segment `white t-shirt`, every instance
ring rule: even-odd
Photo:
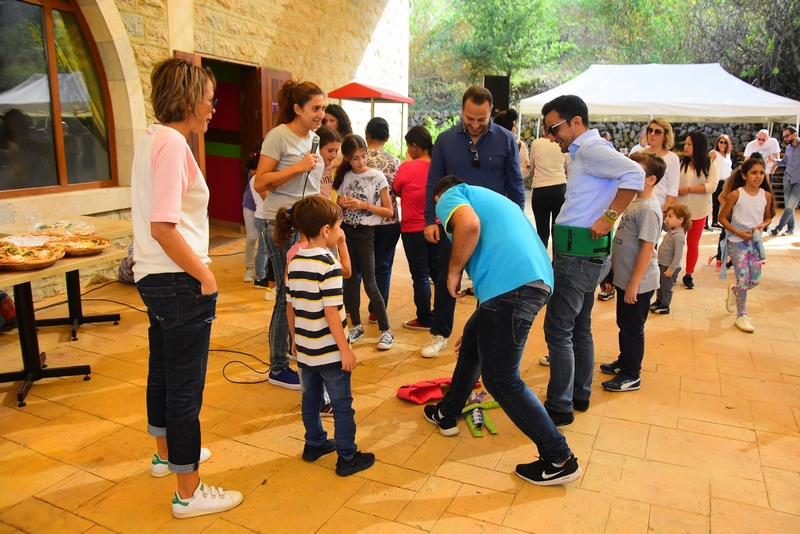
[[[717,167],[719,179],[719,182],[723,182],[731,175],[732,169],[732,161],[730,155],[724,155],[718,151],[715,150],[713,151],[716,155],[716,159],[715,159]]]
[[[666,155],[662,157],[668,165],[664,176],[654,188],[654,193],[659,203],[662,207],[666,204],[667,196],[677,197],[680,183],[680,158],[673,151],[669,151]]]
[[[532,141],[530,151],[530,163],[532,167],[533,178],[532,187],[535,188],[566,184],[566,174],[565,169],[569,166],[570,158],[569,153],[562,153],[558,144],[550,142],[549,139],[542,137]]]
[[[338,194],[358,199],[372,205],[382,206],[381,199],[381,190],[388,188],[388,182],[385,176],[381,171],[372,168],[362,174],[356,174],[350,171],[345,174],[341,185],[337,191]],[[381,224],[381,216],[373,214],[365,210],[354,210],[344,209],[343,214],[343,222],[352,225],[359,225],[376,226]]]
[[[176,224],[177,229],[200,260],[207,265],[212,261],[208,258],[209,240],[208,209],[209,190],[202,174],[183,135],[173,128],[154,123],[146,129],[136,144],[131,177],[131,208],[133,228],[134,262],[134,280],[138,281],[149,274],[185,272],[171,260],[151,234],[151,222],[166,222]]]
[[[778,142],[775,138],[769,137],[761,146],[756,139],[748,143],[744,151],[744,155],[745,159],[749,158],[753,153],[758,152],[762,155],[765,161],[771,156],[779,157],[780,149]],[[767,163],[766,170],[767,174],[772,174],[774,163]]]
[[[254,200],[255,204],[254,216],[261,219],[264,219],[263,209],[264,201],[259,193],[255,189],[254,181],[256,176],[252,176],[249,181],[249,187]]]
[[[298,163],[310,152],[313,140],[318,138],[314,132],[310,132],[309,137],[304,139],[296,135],[285,123],[270,130],[262,144],[261,154],[277,161],[277,165],[274,170],[281,171]],[[269,191],[263,205],[263,220],[274,220],[279,207],[290,207],[297,201],[305,196],[319,195],[321,177],[324,167],[321,157],[316,168],[309,173],[306,181],[306,173],[299,173],[278,187],[273,191]]]

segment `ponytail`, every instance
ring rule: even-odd
[[[273,238],[275,244],[280,250],[284,245],[292,236],[297,231],[292,217],[291,210],[284,207],[282,207],[277,210],[275,221],[275,228]]]
[[[278,94],[278,107],[279,111],[278,115],[277,124],[287,124],[293,121],[297,114],[293,111],[295,103],[301,108],[315,96],[320,95],[324,96],[323,92],[317,85],[312,82],[307,81],[303,82],[297,82],[293,80],[287,80],[281,87]]]

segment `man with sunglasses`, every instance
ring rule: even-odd
[[[775,165],[770,159],[774,156],[779,157],[780,153],[780,148],[777,139],[769,137],[769,130],[763,129],[757,133],[756,139],[748,143],[744,151],[744,159],[750,158],[756,152],[760,153],[767,164],[766,169],[767,177],[771,183],[771,176],[774,169]]]
[[[454,175],[468,185],[484,187],[507,197],[523,210],[526,197],[519,162],[517,143],[510,131],[494,123],[491,119],[493,100],[490,90],[479,86],[470,86],[462,97],[462,119],[457,124],[440,134],[437,138],[432,151],[426,191],[425,222],[424,235],[429,242],[439,244],[440,254],[440,277],[435,282],[434,307],[434,321],[430,331],[431,337],[422,350],[421,356],[428,358],[436,357],[446,346],[453,329],[455,300],[447,291],[447,272],[452,246],[435,216],[434,187],[445,176]]]
[[[793,126],[788,126],[783,131],[783,140],[787,144],[785,154],[782,159],[773,159],[775,165],[786,167],[783,182],[784,212],[775,228],[770,233],[775,237],[786,225],[786,235],[793,235],[795,226],[794,211],[800,202],[800,150],[797,150],[798,144],[797,129]]]
[[[554,225],[553,250],[554,285],[545,316],[544,331],[549,353],[550,375],[545,408],[556,426],[570,425],[574,420],[574,410],[588,411],[594,367],[594,348],[591,329],[591,316],[595,290],[611,268],[611,233],[617,219],[644,186],[645,173],[640,165],[616,151],[613,145],[602,139],[596,129],[589,130],[588,108],[582,99],[574,95],[563,95],[545,104],[542,110],[545,130],[551,142],[557,143],[563,153],[570,152],[571,162],[565,202]]]

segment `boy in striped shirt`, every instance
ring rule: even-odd
[[[287,317],[292,339],[292,352],[297,358],[302,378],[302,417],[306,432],[303,459],[312,462],[335,451],[339,454],[335,472],[341,476],[348,476],[373,466],[374,454],[358,452],[355,442],[356,429],[350,381],[357,362],[348,340],[345,311],[343,303],[342,266],[328,250],[345,239],[341,227],[342,214],[339,206],[322,197],[314,196],[301,199],[292,208],[290,213],[278,213],[275,226],[290,225],[309,239],[307,247],[299,250],[287,267]],[[323,397],[323,385],[327,390],[334,413],[334,440],[328,439],[321,423],[319,408]],[[340,254],[346,254],[346,248],[340,246]],[[276,233],[280,233],[282,228],[276,228]]]

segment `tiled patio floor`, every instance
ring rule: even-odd
[[[414,316],[410,281],[402,248],[398,247],[389,310],[397,340],[393,351],[376,351],[377,325],[366,325],[366,341],[355,345],[360,364],[353,376],[359,447],[377,454],[375,467],[346,479],[334,475],[335,454],[310,465],[300,460],[303,432],[299,414],[300,394],[266,384],[240,385],[226,381],[222,371],[231,360],[243,360],[263,372],[266,366],[244,355],[215,351],[210,354],[202,421],[203,442],[214,454],[201,470],[204,481],[244,492],[244,504],[228,513],[181,521],[173,520],[169,506],[175,478],[153,479],[148,472],[155,442],[146,434],[145,389],[148,353],[146,315],[114,303],[85,300],[84,310],[93,313],[122,312],[121,324],[85,325],[72,343],[65,327],[41,328],[38,337],[51,365],[92,364],[92,378],[45,379],[34,385],[25,408],[16,408],[15,394],[20,384],[0,384],[0,532],[289,532],[293,533],[410,532],[638,532],[800,532],[800,241],[789,237],[770,238],[762,284],[750,294],[749,309],[757,333],[744,335],[732,326],[734,317],[725,311],[725,285],[704,261],[716,243],[716,233],[703,236],[696,291],[677,289],[671,316],[650,316],[641,391],[610,395],[599,388],[599,369],[590,410],[562,429],[586,474],[568,487],[541,488],[527,484],[513,474],[515,463],[534,460],[537,450],[498,409],[491,413],[500,433],[473,439],[462,422],[459,436],[447,439],[423,419],[421,408],[395,398],[397,386],[422,379],[449,376],[456,362],[451,345],[438,359],[422,359],[418,353],[429,334],[402,329],[401,322]],[[267,329],[273,304],[241,280],[243,254],[218,256],[243,250],[242,240],[212,250],[220,295],[211,348],[249,353],[268,360]],[[593,308],[597,363],[614,360],[618,349],[613,300]],[[541,396],[547,383],[549,370],[536,362],[546,352],[540,316],[533,326],[521,371],[526,382]],[[113,283],[87,295],[143,307],[134,287]],[[0,335],[0,371],[20,368],[17,335]],[[260,380],[265,376],[231,363],[224,372],[236,380]],[[475,302],[462,299],[456,308],[456,331],[463,325]],[[65,311],[63,307],[40,312],[39,317],[56,316]]]

